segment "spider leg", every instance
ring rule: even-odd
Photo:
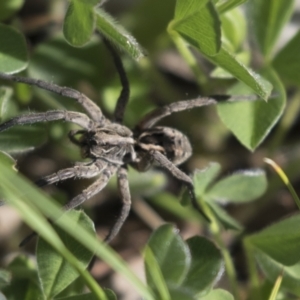
[[[172,175],[184,183],[187,187],[191,198],[191,202],[194,208],[209,222],[210,222],[210,220],[199,205],[196,199],[192,179],[178,168],[165,156],[159,152],[154,150],[152,150],[148,152],[154,160],[156,162],[162,167],[167,169]]]
[[[107,163],[100,160],[96,160],[96,161],[91,163],[88,165],[84,163],[77,164],[73,167],[64,169],[57,172],[41,178],[36,181],[35,184],[40,187],[41,187],[52,184],[72,178],[91,178],[96,176],[102,172],[107,165]]]
[[[31,124],[41,122],[53,121],[58,120],[62,120],[74,123],[88,130],[92,128],[94,124],[94,122],[88,118],[88,116],[82,113],[69,111],[59,110],[53,110],[55,111],[50,111],[42,113],[33,113],[21,115],[11,119],[7,121],[0,125],[0,132],[4,131],[15,125],[20,125]]]
[[[115,66],[119,75],[120,80],[122,85],[122,89],[118,99],[114,113],[114,120],[119,123],[122,123],[127,103],[128,103],[130,92],[129,82],[121,59],[111,44],[107,39],[103,38],[104,43],[108,49],[112,56],[114,61]]]
[[[117,221],[111,229],[109,233],[105,238],[105,242],[109,243],[118,233],[127,218],[130,211],[131,205],[131,195],[130,195],[128,179],[127,174],[127,170],[125,167],[121,167],[118,171],[117,173],[118,183],[118,187],[121,194],[122,199],[122,203],[123,203],[120,215],[117,220]]]
[[[72,199],[63,206],[63,210],[66,211],[70,210],[80,205],[101,191],[107,184],[109,180],[116,172],[118,168],[119,167],[112,164],[109,164],[103,171],[100,175],[100,176],[97,180],[81,193]]]
[[[79,103],[80,103],[93,120],[102,124],[105,122],[105,118],[102,113],[101,109],[90,99],[85,95],[74,89],[67,87],[62,87],[57,85],[53,83],[49,83],[41,80],[24,77],[20,77],[7,74],[0,72],[0,78],[6,80],[23,83],[41,88],[48,91],[61,95],[66,97],[75,99]]]
[[[200,97],[196,99],[179,101],[170,104],[159,108],[145,115],[142,119],[137,125],[137,129],[141,130],[152,127],[154,125],[163,118],[172,114],[173,113],[182,111],[198,107],[206,106],[216,104],[222,102],[250,101],[258,100],[257,96],[248,95],[244,96],[236,96],[220,95],[209,97]]]

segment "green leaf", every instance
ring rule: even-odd
[[[79,47],[84,45],[90,40],[94,30],[95,19],[95,15],[94,10],[92,6],[81,1],[75,0],[71,0],[71,1],[66,14],[63,27],[63,32],[66,39],[71,45]]]
[[[203,297],[201,297],[201,300],[234,300],[234,296],[227,291],[222,289],[214,289],[216,290],[212,290],[210,293]]]
[[[271,98],[267,103],[263,101],[256,101],[229,103],[222,103],[217,105],[218,114],[222,121],[232,132],[244,146],[253,151],[264,139],[276,123],[283,112],[286,100],[285,90],[276,74],[272,69],[267,69],[264,74],[273,84],[275,88],[275,92],[277,95]],[[228,94],[235,94],[244,95],[252,93],[250,90],[241,84],[235,86],[235,88],[230,90]]]
[[[0,24],[0,71],[4,73],[13,73],[18,72],[26,68],[28,64],[28,58],[26,42],[24,36],[12,27],[7,25]]]
[[[195,298],[186,291],[180,289],[180,287],[176,288],[172,288],[172,286],[169,290],[171,297],[172,300],[195,300]]]
[[[217,9],[220,14],[223,13],[227,12],[227,11],[231,10],[247,1],[248,0],[229,0],[220,2],[220,5],[217,5]]]
[[[266,80],[249,68],[248,68],[239,61],[236,58],[235,54],[231,53],[222,46],[221,50],[217,55],[213,56],[209,56],[205,55],[206,58],[216,65],[224,69],[230,73],[239,80],[244,83],[248,86],[257,94],[263,99],[267,100],[271,93],[272,85]]]
[[[9,18],[19,10],[22,6],[24,2],[24,0],[3,0],[1,1],[0,2],[0,21],[5,20]]]
[[[99,300],[91,293],[88,293],[84,294],[80,294],[72,296],[60,298],[55,298],[55,300]],[[116,296],[113,291],[112,291],[108,289],[104,289],[107,299],[108,300],[117,300]]]
[[[44,293],[49,298],[53,297],[64,289],[79,276],[78,272],[55,250],[45,241],[42,239],[38,239],[36,254],[37,256],[38,270]],[[80,243],[57,227],[57,232],[64,244],[73,254],[82,265],[82,266],[87,267],[92,258],[93,253],[89,251]],[[76,223],[95,235],[94,225],[89,217],[81,211],[73,210],[67,213],[73,218]]]
[[[221,24],[218,15],[212,2],[207,0],[177,0],[175,12],[175,17],[169,25],[168,29],[171,34],[174,31],[179,34],[192,45],[199,49],[203,53],[207,55],[214,55],[219,52],[221,45]]]
[[[205,193],[205,192],[208,187],[217,176],[219,175],[221,168],[220,164],[215,162],[211,162],[206,169],[196,170],[193,175],[193,182],[196,196],[198,197],[202,197]]]
[[[226,44],[226,46],[230,46],[229,50],[230,49],[234,52],[238,51],[244,41],[247,34],[246,21],[245,17],[242,11],[238,8],[237,8],[227,12],[221,16],[222,28],[222,42]]]
[[[122,49],[132,56],[134,59],[138,60],[144,56],[143,50],[134,37],[125,30],[121,25],[117,24],[115,20],[108,14],[103,10],[97,7],[96,11],[97,19],[96,18],[97,29],[109,40],[118,47]]]
[[[25,180],[22,176],[11,170],[11,167],[4,163],[1,164],[0,181],[0,197],[7,199],[9,204],[16,208],[19,213],[27,224],[42,237],[48,241],[54,247],[80,272],[83,279],[93,293],[104,299],[104,293],[97,283],[93,281],[89,273],[77,261],[71,252],[67,250],[50,225],[42,215],[41,212],[49,218],[56,220],[58,215],[61,215],[61,209],[48,197],[32,184]],[[85,247],[91,251],[95,251],[95,255],[108,263],[111,267],[122,275],[132,284],[142,297],[148,300],[155,300],[149,290],[141,280],[128,268],[123,260],[117,255],[105,244],[95,239],[95,236],[83,228],[77,226],[76,222],[70,218],[68,214],[64,214],[57,220],[57,224],[77,240],[81,242]]]
[[[147,282],[148,284],[157,295],[157,299],[162,299],[171,300],[169,292],[166,283],[159,265],[157,260],[152,251],[147,245],[144,251],[144,257],[145,267]]]
[[[36,125],[34,126],[25,126],[12,128],[4,132],[1,132],[0,137],[0,151],[4,151],[10,153],[20,153],[31,150],[35,148],[44,144],[47,140],[47,135],[45,129],[42,125]]]
[[[299,250],[300,244],[300,233],[299,229],[300,223],[300,215],[295,215],[297,216],[290,217],[270,226],[256,234],[251,235],[246,238],[247,243],[249,243],[263,252],[268,255],[279,263],[283,264],[285,266],[292,266],[300,261],[300,254]]]
[[[240,224],[233,218],[223,209],[217,204],[210,201],[208,201],[207,204],[210,207],[216,218],[222,225],[225,229],[228,229],[240,231],[244,229],[243,228],[241,224]]]
[[[151,236],[147,244],[152,251],[157,262],[160,267],[163,276],[168,286],[178,286],[183,280],[187,272],[190,265],[190,256],[189,249],[180,236],[177,230],[170,224],[166,224],[158,228]]]
[[[300,263],[288,267],[281,264],[277,262],[271,258],[267,255],[260,251],[255,251],[255,257],[259,265],[263,272],[270,281],[274,283],[279,275],[283,273],[283,278],[281,286],[291,292],[296,293],[300,297],[300,288],[299,284],[300,280]]]
[[[12,279],[9,285],[7,285],[0,290],[10,299],[20,299],[24,300],[39,299],[44,299],[42,293],[39,282],[36,268],[34,260],[22,254],[16,257],[11,261],[7,267],[7,270],[11,273]]]
[[[289,19],[293,11],[294,4],[294,0],[263,0],[265,1],[257,0],[250,1],[248,6],[249,10],[249,19],[253,21],[250,23],[253,27],[254,32],[256,36],[257,41],[264,56],[268,58],[273,50],[274,50],[274,46],[283,27]]]
[[[196,236],[191,238],[186,241],[190,250],[191,256],[191,262],[190,267],[186,276],[182,284],[181,285],[181,289],[195,295],[202,293],[211,288],[217,281],[219,279],[223,269],[223,263],[222,256],[219,249],[215,245],[214,243],[203,237]]]
[[[235,203],[248,202],[256,199],[263,195],[267,188],[267,181],[266,176],[264,171],[260,169],[256,169],[254,170],[250,170],[240,171],[219,181],[209,189],[205,196],[205,197],[221,203]]]
[[[300,29],[295,36],[287,43],[276,56],[274,59],[273,64],[274,67],[282,79],[287,83],[299,86],[300,84],[300,75],[299,71],[300,67],[300,51],[298,51],[300,40]]]

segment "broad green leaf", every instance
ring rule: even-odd
[[[0,24],[0,72],[7,73],[15,73],[20,71],[26,68],[28,64],[28,59],[27,48],[24,36],[19,32],[12,27],[4,24]]]
[[[224,209],[217,204],[211,201],[208,201],[207,204],[211,209],[217,219],[222,226],[226,229],[236,230],[239,231],[243,230],[243,228],[241,224],[240,224],[233,218],[229,215],[227,213]]]
[[[99,300],[91,293],[88,293],[84,294],[80,294],[72,296],[60,298],[55,298],[55,300]],[[107,300],[117,300],[116,296],[113,291],[112,291],[108,289],[104,289],[105,295],[106,293]]]
[[[75,0],[71,0],[70,4],[67,11],[64,22],[63,29],[64,35],[66,39],[71,45],[79,47],[84,45],[90,40],[94,30],[95,17],[94,10],[92,6],[81,1]]]
[[[20,153],[31,150],[44,144],[47,140],[47,135],[45,129],[43,126],[44,125],[26,126],[25,125],[21,127],[16,127],[0,133],[0,151],[4,151],[10,153]]]
[[[216,67],[210,74],[210,77],[214,78],[231,79],[235,77],[232,74],[220,67]],[[236,59],[245,65],[248,66],[250,62],[251,57],[250,56],[250,52],[248,51],[241,51],[243,52],[236,53]]]
[[[144,56],[143,50],[134,37],[125,30],[121,25],[117,24],[115,20],[108,14],[103,10],[97,7],[96,12],[97,17],[96,19],[97,29],[109,40],[116,46],[124,50],[131,55],[134,59],[138,60]]]
[[[37,245],[37,249],[36,251],[39,275],[42,283],[43,291],[47,298],[51,298],[58,294],[80,275],[55,249],[54,249],[45,241],[43,239],[39,239]],[[82,265],[82,266],[87,267],[92,258],[93,253],[89,251],[80,243],[57,227],[57,232],[64,244],[73,254]],[[93,223],[89,217],[81,211],[71,210],[73,211],[68,212],[77,224],[81,226],[93,234],[95,233],[95,231]]]
[[[230,73],[239,80],[244,83],[248,86],[257,94],[263,99],[267,100],[271,93],[272,87],[269,81],[266,80],[249,68],[248,68],[239,61],[238,61],[233,53],[231,53],[223,47],[222,47],[220,51],[217,55],[213,56],[209,56],[205,55],[206,58],[216,65],[223,68]]]
[[[221,4],[217,5],[217,9],[220,14],[222,14],[230,10],[231,10],[247,1],[248,0],[229,0],[225,1],[220,2],[220,3]]]
[[[67,251],[60,239],[50,225],[45,219],[40,212],[44,213],[48,218],[57,219],[57,216],[61,214],[61,209],[48,197],[38,189],[27,181],[20,175],[16,174],[11,168],[5,164],[1,164],[0,181],[0,196],[6,198],[11,205],[16,208],[19,213],[27,224],[42,237],[46,240],[62,254],[81,274],[86,283],[89,287],[99,298],[104,299],[104,293],[97,283],[93,281],[89,274],[76,259],[70,251]],[[128,268],[123,260],[111,250],[108,246],[101,242],[96,240],[94,236],[88,231],[81,227],[78,227],[75,221],[70,218],[68,214],[64,214],[57,220],[57,224],[77,240],[81,242],[85,247],[91,251],[95,251],[95,255],[105,261],[115,270],[124,276],[128,282],[132,284],[142,297],[147,300],[155,300],[149,290],[133,272]]]
[[[273,51],[274,50],[274,46],[280,33],[282,28],[289,19],[293,11],[294,4],[294,0],[263,0],[265,1],[257,0],[252,0],[248,2],[248,6],[249,18],[253,21],[249,24],[253,26],[253,28],[257,41],[264,56],[268,58]]]
[[[176,288],[172,288],[172,286],[169,290],[171,297],[172,300],[195,300],[195,297],[192,295],[187,291],[181,290],[180,287]]]
[[[259,169],[254,170],[250,170],[240,171],[225,178],[219,181],[210,188],[205,195],[205,197],[214,201],[225,203],[235,203],[248,202],[256,199],[263,195],[267,188],[267,181],[266,176],[264,171]]]
[[[295,36],[287,43],[276,56],[272,64],[282,79],[287,83],[299,86],[300,84],[300,72],[299,74],[300,66],[300,53],[299,49],[300,39],[300,29]]]
[[[283,280],[280,286],[290,291],[296,293],[300,297],[300,288],[299,284],[300,280],[300,262],[292,266],[284,266],[271,258],[267,255],[260,251],[255,251],[255,257],[259,265],[263,272],[270,281],[274,283],[279,275],[283,273]]]
[[[222,256],[219,249],[215,245],[214,243],[203,237],[196,236],[187,240],[186,242],[190,250],[191,256],[191,262],[190,267],[186,276],[184,280],[181,285],[181,289],[185,290],[194,295],[204,293],[212,287],[216,283],[220,276],[223,270],[223,263]]]
[[[34,260],[22,254],[14,258],[7,267],[7,271],[11,272],[12,279],[9,285],[6,286],[0,289],[9,299],[20,299],[24,300],[39,299],[44,299],[42,293],[39,282],[36,268]]]
[[[221,14],[222,30],[222,42],[226,44],[226,46],[227,46],[231,47],[229,49],[235,52],[239,50],[241,46],[245,39],[247,33],[245,16],[244,15],[242,11],[238,8],[235,9],[231,10],[222,15]]]
[[[146,246],[145,250],[144,251],[144,260],[146,276],[148,285],[150,286],[157,296],[158,299],[162,299],[171,300],[169,292],[166,283],[159,265],[150,247]]]
[[[203,297],[201,297],[201,300],[234,300],[234,296],[227,291],[222,289],[214,289],[216,290],[212,290],[210,293]]]
[[[177,230],[170,224],[166,224],[158,228],[151,236],[147,244],[147,245],[152,251],[157,262],[160,267],[162,273],[167,285],[174,286],[178,286],[183,280],[187,272],[190,265],[190,256],[189,249],[180,236]]]
[[[207,168],[200,170],[196,170],[193,175],[193,182],[196,196],[198,197],[202,197],[205,193],[205,192],[208,187],[212,182],[219,174],[221,170],[221,167],[219,163],[213,162],[209,164]]]
[[[173,30],[180,35],[192,45],[199,49],[203,53],[212,56],[219,52],[221,45],[221,24],[218,15],[212,2],[207,0],[177,0],[175,12],[175,17],[169,25],[168,29],[171,35]]]
[[[0,2],[0,21],[5,20],[9,18],[19,10],[22,6],[24,2],[24,0],[3,0],[1,1]]]
[[[300,254],[299,250],[300,244],[300,233],[299,229],[300,223],[300,214],[283,220],[268,227],[256,234],[251,235],[246,238],[247,243],[249,243],[263,252],[278,262],[286,266],[292,266],[300,261]]]
[[[271,69],[264,71],[264,75],[271,81],[275,88],[276,97],[275,95],[267,102],[259,100],[248,102],[246,101],[238,103],[224,103],[218,104],[217,108],[219,116],[222,121],[232,132],[245,147],[252,151],[261,143],[276,123],[283,112],[286,100],[285,90],[275,72]],[[251,93],[250,89],[247,88],[241,84],[239,84],[228,93],[233,94],[245,95]]]

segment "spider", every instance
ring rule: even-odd
[[[192,154],[192,147],[187,137],[176,129],[156,125],[161,119],[173,113],[207,105],[215,104],[222,100],[229,101],[236,101],[236,99],[228,96],[206,97],[201,97],[191,100],[180,101],[158,108],[144,116],[138,124],[132,130],[122,124],[124,113],[130,94],[129,83],[121,59],[110,43],[104,39],[105,43],[111,54],[122,85],[122,89],[118,98],[112,121],[106,118],[99,107],[85,95],[74,89],[60,86],[40,80],[25,77],[21,77],[0,73],[1,79],[28,84],[75,100],[82,106],[86,113],[62,110],[54,110],[17,116],[0,125],[0,133],[16,125],[20,125],[51,121],[62,120],[79,125],[82,129],[69,131],[69,140],[80,148],[84,158],[89,158],[90,162],[79,162],[73,166],[44,177],[36,181],[37,186],[41,187],[73,178],[89,178],[99,176],[92,184],[63,206],[63,210],[67,211],[78,206],[101,191],[105,187],[112,176],[117,175],[118,188],[122,199],[122,208],[120,214],[105,239],[108,244],[117,234],[128,216],[131,206],[131,200],[127,172],[127,164],[142,172],[147,170],[154,165],[165,168],[188,188],[193,206],[205,219],[209,220],[197,203],[194,192],[192,179],[177,167],[187,160]]]

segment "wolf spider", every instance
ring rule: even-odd
[[[51,121],[62,120],[79,125],[82,129],[69,131],[69,139],[76,145],[80,147],[84,158],[91,158],[90,163],[83,162],[77,163],[72,167],[60,170],[57,172],[39,179],[36,184],[41,187],[72,178],[90,178],[100,176],[91,185],[63,206],[63,210],[67,211],[78,206],[101,191],[105,187],[112,176],[117,173],[118,188],[122,199],[122,207],[120,215],[105,239],[109,243],[117,234],[128,216],[131,206],[131,199],[127,174],[127,164],[140,171],[145,171],[153,165],[161,166],[166,169],[175,177],[188,187],[192,205],[205,219],[209,220],[198,205],[194,193],[192,179],[177,167],[188,159],[192,153],[191,145],[187,137],[177,129],[160,126],[155,126],[157,122],[173,113],[207,105],[215,104],[220,101],[234,101],[242,99],[227,96],[201,97],[192,100],[180,101],[158,108],[144,116],[134,129],[132,130],[122,124],[124,114],[130,93],[129,83],[121,59],[109,42],[104,41],[111,54],[121,82],[122,88],[115,109],[112,121],[106,118],[99,107],[85,95],[76,90],[40,80],[16,76],[0,73],[0,78],[6,80],[28,84],[76,100],[82,106],[86,113],[62,110],[54,110],[45,112],[25,114],[13,118],[0,125],[0,132],[16,125],[20,125]]]

